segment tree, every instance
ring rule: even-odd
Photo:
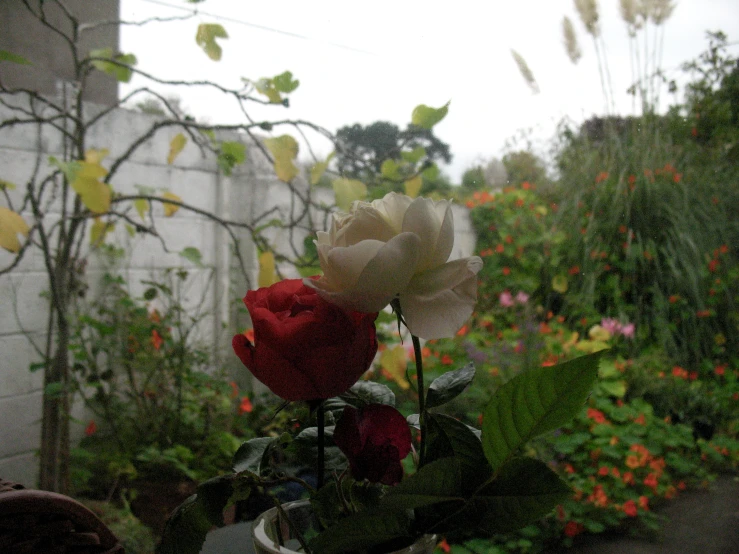
[[[402,131],[393,123],[378,121],[366,126],[357,123],[351,126],[345,126],[337,131],[336,169],[342,176],[359,180],[370,186],[379,184],[388,178],[387,172],[383,179],[382,165],[387,160],[403,161],[402,152],[415,152],[419,154],[412,161],[424,168],[437,161],[450,162],[452,158],[449,146],[434,135],[433,130],[418,125],[410,124]],[[398,183],[403,183],[401,178]]]
[[[529,151],[521,150],[504,155],[502,162],[506,169],[508,182],[512,184],[519,184],[523,182],[528,182],[540,185],[544,184],[548,182],[545,162],[535,154]]]

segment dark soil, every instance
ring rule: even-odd
[[[546,554],[564,553],[571,554],[739,554],[739,476],[729,475],[722,475],[706,490],[689,491],[655,510],[665,517],[666,521],[656,540],[640,539],[621,536],[584,536],[571,549],[550,551]]]

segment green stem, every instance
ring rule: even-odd
[[[415,335],[411,335],[414,350],[416,367],[419,411],[420,435],[419,462],[419,467],[423,466],[425,462],[426,424],[426,417],[425,394],[423,375],[422,353],[419,339]]]

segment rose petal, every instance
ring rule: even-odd
[[[397,233],[381,213],[369,206],[364,207],[360,207],[348,218],[344,218],[337,223],[333,239],[333,246],[350,246],[369,239],[378,240],[383,242],[387,242],[393,238]]]
[[[400,296],[400,303],[406,323],[412,334],[424,339],[451,338],[471,315],[476,302],[477,292],[477,274],[482,267],[482,260],[476,256],[456,260],[414,276],[406,289]]]
[[[413,199],[405,195],[399,194],[394,192],[390,192],[381,199],[376,200],[371,203],[371,207],[381,213],[388,223],[394,230],[396,234],[401,232],[405,213],[413,201]]]
[[[407,209],[403,222],[403,231],[416,233],[421,240],[421,248],[419,262],[416,271],[420,272],[445,263],[451,253],[454,240],[453,219],[451,212],[451,206],[446,200],[438,203],[426,198],[416,198]]]

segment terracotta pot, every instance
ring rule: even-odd
[[[286,522],[280,520],[277,508],[273,508],[261,514],[254,522],[252,529],[252,537],[256,554],[295,554],[301,552],[299,541],[292,535],[290,527]],[[289,515],[293,524],[302,534],[315,525],[315,519],[308,499],[282,504],[283,510]],[[432,554],[438,540],[436,535],[425,535],[408,547],[388,553],[386,554]],[[278,539],[281,535],[283,546],[280,546]]]

